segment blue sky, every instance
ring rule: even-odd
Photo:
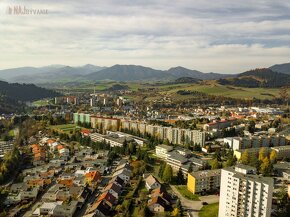
[[[258,67],[266,67],[278,63],[290,62],[290,1],[282,0],[192,0],[167,1],[163,0],[132,1],[128,0],[73,0],[69,1],[61,0],[5,0],[0,2],[0,69],[24,66],[41,66],[53,64],[62,64],[75,66],[89,63],[102,66],[110,66],[116,64],[134,64],[148,66],[159,69],[181,66],[206,72],[235,73]],[[7,8],[18,5],[31,9],[48,9],[48,15],[23,15],[7,14]]]

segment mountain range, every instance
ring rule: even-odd
[[[39,68],[33,67],[26,67],[2,70],[0,70],[0,80],[3,80],[11,82],[40,84],[47,83],[52,83],[65,82],[63,83],[106,80],[121,81],[173,81],[182,77],[189,77],[201,80],[215,80],[227,78],[235,78],[242,74],[235,74],[205,73],[200,71],[188,69],[180,66],[171,68],[167,70],[159,70],[147,67],[136,65],[116,65],[109,67],[102,67],[88,64],[83,66],[75,67],[60,65],[53,65]],[[268,67],[271,71],[290,75],[290,63],[275,65]]]
[[[97,71],[104,69],[105,67],[96,66],[89,64],[77,67],[73,67],[61,65],[54,65],[36,68],[37,67],[25,67],[0,70],[0,80],[12,82],[25,83],[33,83],[37,84],[38,83],[57,82],[61,81],[63,82],[70,81],[68,82],[74,81],[80,79],[84,76]]]

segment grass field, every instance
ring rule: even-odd
[[[255,98],[260,99],[272,99],[279,96],[279,88],[247,88],[225,85],[221,85],[215,81],[204,81],[199,84],[174,84],[147,82],[124,82],[104,81],[100,81],[96,83],[89,82],[81,84],[70,88],[76,90],[83,91],[81,92],[88,91],[93,92],[93,90],[100,91],[106,90],[116,84],[126,85],[130,88],[128,89],[137,92],[127,96],[128,98],[135,99],[141,95],[146,96],[146,100],[153,100],[163,96],[167,96],[173,99],[184,100],[189,99],[195,97],[192,95],[180,95],[175,92],[182,90],[196,91],[204,93],[211,95],[222,96],[234,98],[249,99]],[[36,105],[41,105],[46,102],[38,101],[37,100]],[[288,92],[290,95],[290,88]],[[150,91],[146,90],[150,89]]]
[[[81,128],[74,124],[66,124],[64,125],[60,125],[50,126],[49,128],[51,129],[59,132],[68,134],[75,133],[76,130]]]
[[[197,201],[201,200],[199,199],[199,195],[195,194],[194,194],[188,190],[186,185],[177,185],[176,188],[182,196],[190,200]]]
[[[171,88],[171,90],[165,92],[173,96],[181,96],[176,94],[177,90],[182,90],[197,91],[211,95],[223,96],[227,97],[238,98],[247,99],[251,99],[254,97],[260,99],[270,99],[274,98],[279,95],[279,89],[277,88],[246,88],[230,86],[226,86],[217,84],[208,85],[204,84],[193,84],[195,85],[186,86],[175,88]],[[191,97],[186,95],[181,97]]]
[[[211,204],[203,206],[199,213],[199,217],[218,217],[218,215],[219,203],[213,203],[215,204]]]
[[[51,103],[47,100],[37,100],[39,101],[35,101],[32,103],[33,105],[38,107],[39,106],[46,106],[50,104]]]

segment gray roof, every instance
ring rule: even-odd
[[[269,177],[265,177],[261,175],[246,174],[240,173],[235,170],[235,166],[231,166],[233,167],[224,168],[223,170],[224,170],[234,173],[234,177],[241,179],[250,180],[256,182],[265,183],[271,185],[273,185],[273,178]]]
[[[187,162],[189,160],[187,158],[175,151],[174,151],[170,153],[168,157],[170,159],[171,159],[182,162],[183,164],[183,162]]]
[[[171,151],[173,148],[174,147],[170,146],[167,145],[162,144],[155,147],[159,147],[167,150],[167,151]]]
[[[216,176],[220,176],[221,172],[221,170],[220,169],[217,169],[213,170],[203,170],[195,172],[192,172],[191,175],[196,178],[209,177]]]

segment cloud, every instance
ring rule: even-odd
[[[290,18],[289,13],[290,5],[289,1],[251,0],[242,1],[218,0],[213,2],[209,0],[182,0],[174,2],[162,0],[156,1],[132,1],[126,0],[122,1],[112,0],[97,1],[89,0],[75,1],[53,0],[22,0],[15,1],[8,0],[0,2],[0,68],[14,67],[28,65],[36,66],[54,64],[79,65],[89,63],[101,65],[126,64],[140,64],[163,69],[179,65],[205,71],[213,71],[233,73],[255,67],[268,66],[272,64],[290,61]],[[6,14],[7,7],[11,7],[19,5],[35,9],[48,9],[48,15],[10,15]]]

